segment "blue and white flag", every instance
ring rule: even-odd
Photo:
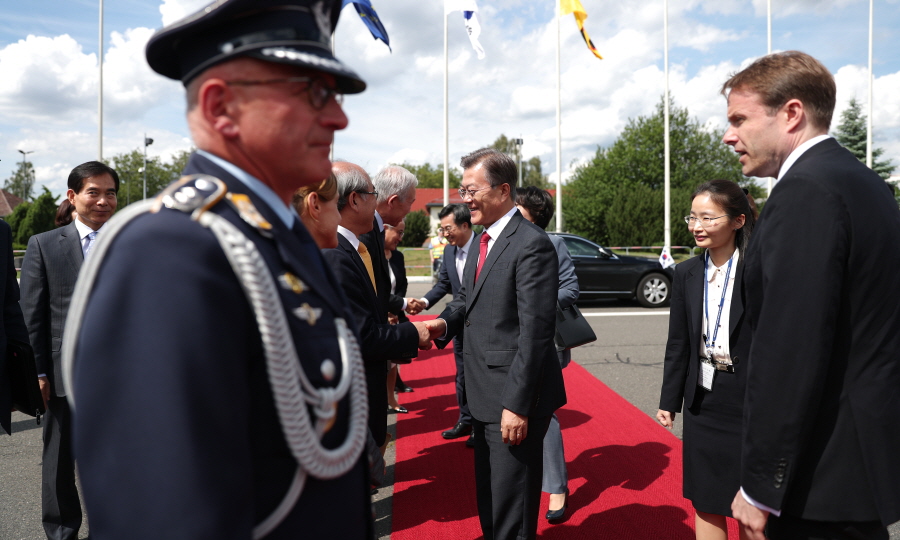
[[[476,14],[478,10],[475,0],[444,0],[445,10],[445,16],[454,11],[462,11],[464,17],[466,29],[471,43],[477,55],[478,59],[483,59],[485,56],[485,52],[478,39],[481,32],[481,27]]]
[[[670,253],[670,249],[667,245],[663,249],[661,254],[659,258],[659,262],[664,270],[667,268],[674,265],[675,263]]]
[[[381,40],[392,50],[390,46],[388,34],[381,21],[371,4],[371,0],[343,0],[342,8],[349,4],[353,4],[356,10],[364,23],[370,31],[374,39]]]

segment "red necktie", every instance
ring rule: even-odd
[[[479,258],[476,270],[476,283],[479,276],[483,266],[485,260],[487,256],[488,249],[488,245],[490,238],[487,232],[484,232],[480,239],[479,254]]]

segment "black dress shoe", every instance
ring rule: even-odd
[[[569,491],[567,487],[565,494],[565,501],[563,507],[557,510],[548,510],[546,517],[547,521],[551,523],[561,521],[564,517],[567,509],[569,496]]]
[[[405,384],[401,384],[397,383],[399,384],[395,384],[395,392],[402,393],[409,393],[414,391],[414,389]]]
[[[474,436],[470,434],[470,435],[466,441],[465,445],[469,448],[474,448],[475,446]]]
[[[394,407],[388,406],[387,412],[390,414],[391,413],[408,413],[408,409],[401,405],[396,406],[398,407]]]
[[[472,431],[472,426],[469,424],[457,423],[452,429],[442,432],[442,437],[446,439],[455,439],[469,435]]]

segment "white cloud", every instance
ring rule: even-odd
[[[211,0],[164,0],[159,8],[162,19],[162,25],[166,26],[183,18],[199,10],[205,6],[211,3]]]

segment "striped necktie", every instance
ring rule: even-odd
[[[84,250],[84,257],[86,258],[90,252],[93,247],[97,237],[99,231],[91,231],[87,236],[87,243]]]
[[[361,257],[363,261],[373,286],[377,295],[377,288],[375,280],[373,265],[371,256],[366,246],[361,242],[360,242],[357,250]]]

